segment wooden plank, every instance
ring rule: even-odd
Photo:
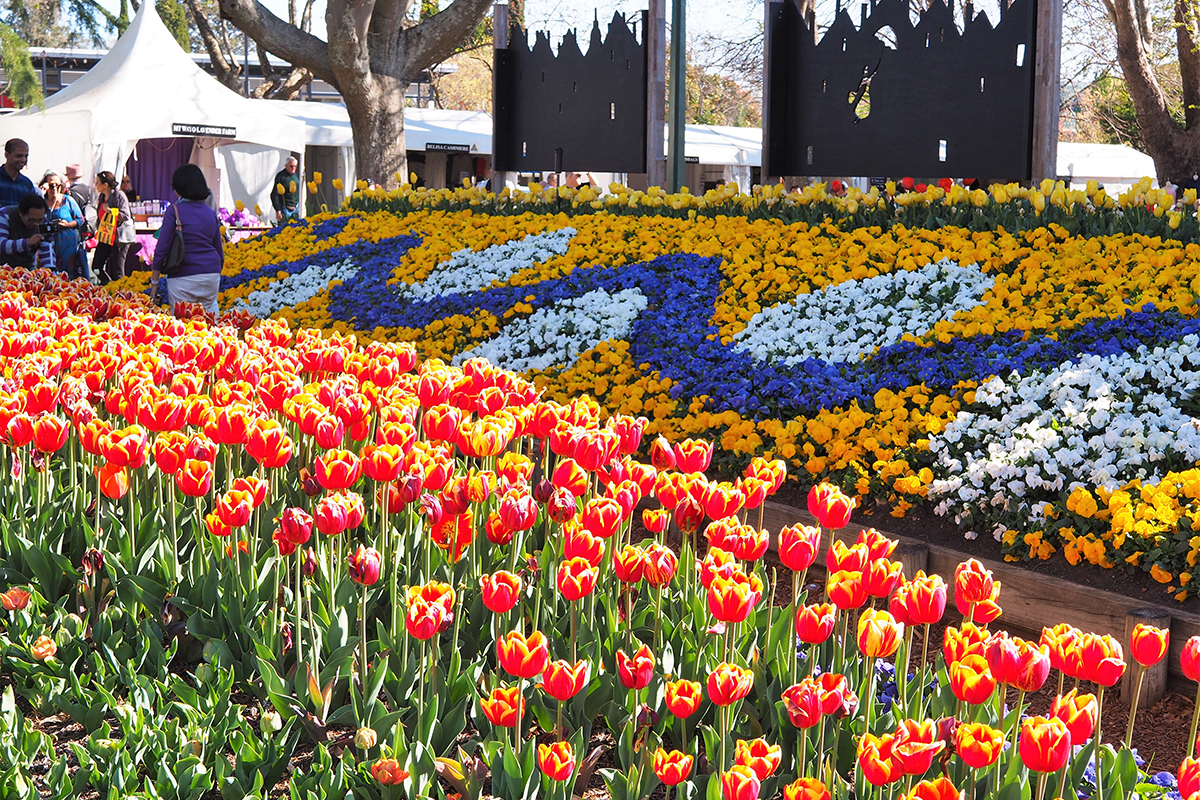
[[[999,601],[1004,612],[999,622],[1037,636],[1044,627],[1066,622],[1088,632],[1112,635],[1128,650],[1126,635],[1126,616],[1132,611],[1154,606],[1170,616],[1171,646],[1167,661],[1171,680],[1184,680],[1180,667],[1180,655],[1187,639],[1200,634],[1200,616],[1178,608],[1071,583],[1054,577],[1032,572],[1017,565],[976,557],[1003,584]],[[942,575],[948,584],[948,613],[953,613],[953,575],[958,564],[973,556],[944,546],[928,544],[928,572]],[[797,523],[815,524],[816,520],[805,510],[769,500],[764,506],[763,526],[773,532]],[[864,526],[852,524],[834,534],[833,539],[852,544]],[[827,532],[823,539],[821,552],[813,571],[823,573],[826,553],[833,542]],[[927,544],[911,537],[897,536],[879,528],[887,536],[909,545]],[[773,535],[772,547],[778,542]]]
[[[667,57],[665,0],[649,0],[648,22],[644,34],[648,64],[647,72],[648,92],[647,133],[647,186],[664,186],[666,179],[666,161],[664,153],[664,138],[666,127],[666,69]]]

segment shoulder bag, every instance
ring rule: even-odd
[[[172,240],[169,250],[161,265],[161,274],[169,276],[182,267],[186,256],[182,224],[177,206],[175,210],[175,235]]]

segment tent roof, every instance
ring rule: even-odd
[[[689,124],[685,131],[685,156],[698,158],[700,164],[723,165],[761,166],[762,136],[761,128]]]
[[[1058,142],[1057,172],[1059,176],[1072,176],[1074,181],[1098,180],[1102,182],[1129,184],[1135,183],[1145,176],[1155,177],[1156,169],[1152,157],[1131,147],[1120,145],[1090,143]]]
[[[128,29],[101,61],[69,86],[46,99],[45,110],[31,109],[12,115],[12,119],[79,112],[90,112],[91,142],[96,145],[141,139],[172,137],[172,124],[219,126],[236,130],[232,135],[214,137],[297,150],[303,149],[303,127],[264,103],[244,98],[204,72],[179,45],[156,14],[153,3],[143,3]]]
[[[472,154],[490,154],[492,142],[492,119],[486,112],[412,108],[405,108],[405,128],[406,150],[426,150],[429,143],[469,146]],[[314,145],[353,147],[351,126],[345,106],[341,104],[300,101],[266,101],[277,110],[304,123],[306,144]]]

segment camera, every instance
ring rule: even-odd
[[[56,219],[49,221],[38,223],[38,233],[45,237],[50,237],[55,235],[60,229],[61,221]]]

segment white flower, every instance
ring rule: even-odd
[[[636,319],[648,307],[648,301],[639,289],[629,289],[612,294],[602,290],[596,290],[536,311],[527,318],[510,323],[498,335],[455,356],[453,362],[458,365],[470,358],[484,357],[494,364],[516,372],[545,369],[574,361],[580,354],[606,340],[627,338]]]
[[[335,280],[344,282],[353,278],[358,273],[358,266],[348,259],[328,267],[311,266],[280,280],[270,283],[265,289],[253,292],[238,303],[238,306],[261,318],[266,318],[277,311],[305,302],[328,288],[330,283]]]
[[[478,291],[497,283],[504,283],[517,273],[555,256],[565,254],[577,230],[569,227],[490,246],[478,252],[465,248],[453,253],[448,261],[438,265],[422,282],[413,284],[400,284],[395,287],[399,295],[419,299],[428,299],[448,294]]]
[[[957,312],[978,306],[983,295],[992,288],[993,280],[974,265],[961,268],[948,259],[911,271],[900,270],[872,278],[848,281],[797,297],[794,301],[769,308],[755,315],[744,329],[734,336],[734,350],[750,353],[757,361],[781,360],[790,365],[812,357],[833,362],[856,360],[874,352],[877,347],[899,343],[905,333],[922,334],[939,321],[952,319]]]

